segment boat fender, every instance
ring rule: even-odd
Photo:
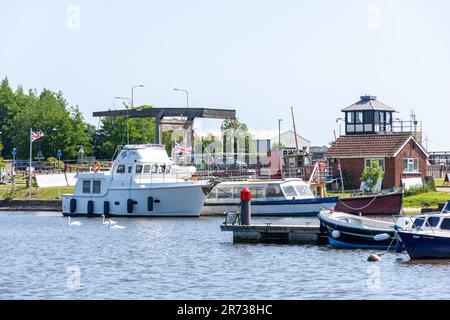
[[[128,199],[127,202],[127,211],[129,214],[133,213],[133,207],[135,203],[135,201],[131,199]]]
[[[70,212],[73,213],[76,211],[76,199],[72,198],[70,201]]]
[[[386,233],[381,233],[383,234],[378,234],[373,237],[375,241],[384,241],[389,239],[390,237],[390,235]]]
[[[337,239],[341,236],[341,232],[338,230],[333,230],[331,235],[333,235],[331,236],[335,239]]]
[[[94,210],[94,202],[91,200],[89,200],[87,204],[87,213],[90,215],[92,215]]]
[[[108,217],[110,212],[110,205],[109,201],[104,201],[104,207],[103,209],[105,210],[103,210],[105,217]]]
[[[403,251],[403,245],[399,240],[396,244],[395,248],[395,252],[398,253],[402,253]]]

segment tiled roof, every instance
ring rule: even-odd
[[[362,96],[360,101],[359,101],[352,105],[342,110],[343,112],[354,111],[362,111],[371,110],[380,111],[397,112],[394,109],[377,100],[375,96]]]
[[[365,157],[394,157],[401,147],[406,143],[408,139],[412,137],[410,134],[388,134],[386,135],[354,135],[340,136],[330,148],[326,154],[327,157],[354,158]]]

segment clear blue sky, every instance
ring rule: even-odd
[[[283,129],[291,129],[290,106],[294,106],[300,133],[315,145],[329,144],[333,137],[333,129],[339,129],[335,119],[341,116],[340,110],[358,100],[360,95],[368,93],[399,111],[401,117],[408,118],[410,111],[414,109],[429,139],[429,150],[450,149],[450,2],[445,0],[421,1],[344,0],[340,1],[274,1],[197,0],[183,1],[32,1],[2,1],[0,5],[0,77],[8,76],[12,85],[22,84],[26,88],[62,90],[71,105],[79,105],[88,120],[96,124],[91,112],[112,107],[114,96],[129,96],[131,85],[142,83],[147,87],[135,90],[135,104],[152,104],[158,106],[185,106],[184,94],[172,91],[173,87],[187,88],[191,95],[191,106],[235,107],[238,117],[254,129],[278,130],[278,118],[284,118]],[[80,7],[79,26],[72,10],[67,11],[70,4]]]

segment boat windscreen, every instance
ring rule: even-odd
[[[310,188],[308,186],[302,185],[295,185],[295,188],[297,192],[300,196],[309,196],[314,197],[314,195]]]
[[[298,196],[298,195],[295,188],[292,186],[284,186],[282,187],[284,192],[287,198],[288,197],[293,197]]]

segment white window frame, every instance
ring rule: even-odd
[[[420,173],[420,163],[419,158],[403,158],[403,173],[406,174],[415,174]],[[410,169],[410,166],[411,162],[413,167],[411,171]],[[407,161],[406,166],[405,168],[405,161]]]
[[[384,173],[385,171],[385,158],[365,158],[364,161],[364,168],[369,167],[368,163],[369,165],[373,159],[373,161],[377,161],[380,166],[381,164],[382,170]]]

